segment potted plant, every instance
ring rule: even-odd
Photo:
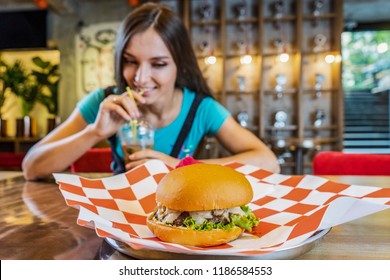
[[[4,62],[0,60],[0,82],[1,80],[0,87],[0,137],[7,137],[7,120],[3,117],[5,102],[7,98],[8,93],[9,93],[6,88],[5,85],[3,78],[3,70],[5,73],[6,67],[6,66]]]
[[[16,136],[26,136],[24,137],[34,136],[36,132],[34,120],[31,118],[30,114],[36,103],[41,91],[41,87],[36,81],[35,77],[27,73],[24,67],[21,62],[17,60],[13,65],[8,65],[2,62],[2,66],[5,70],[2,74],[3,90],[5,91],[8,89],[19,98],[21,99],[22,105],[22,114],[23,118],[17,119],[17,129]]]
[[[35,76],[36,81],[41,87],[41,91],[38,97],[38,101],[46,107],[51,116],[52,117],[48,119],[47,132],[49,132],[59,123],[58,116],[58,87],[60,78],[59,73],[59,64],[54,64],[49,61],[45,61],[38,57],[34,57],[32,60],[34,64],[39,68],[39,71],[35,70],[32,70],[32,75]]]
[[[21,109],[23,118],[16,119],[17,124],[16,136],[23,136],[27,137],[36,135],[36,127],[35,120],[29,115],[38,101],[45,106],[51,116],[48,120],[47,132],[50,132],[58,123],[58,91],[59,77],[58,64],[54,64],[48,61],[44,61],[39,57],[34,57],[32,60],[33,64],[37,67],[37,70],[26,71],[21,62],[17,60],[13,65],[7,65],[6,63],[2,62],[1,66],[4,70],[2,74],[3,90],[11,92],[21,100]]]
[[[1,128],[2,136],[7,136],[6,128],[7,124],[7,121],[3,119],[4,107],[5,101],[8,95],[11,93],[18,95],[20,91],[23,86],[19,86],[26,82],[27,78],[24,71],[21,61],[17,61],[12,65],[7,65],[4,61],[0,61],[1,72],[0,79],[2,83],[0,98],[0,106]]]

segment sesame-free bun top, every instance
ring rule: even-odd
[[[204,211],[216,209],[223,209],[245,205],[251,201],[253,197],[253,191],[250,184],[244,175],[228,167],[215,164],[192,164],[172,170],[161,180],[156,191],[156,201],[171,209],[181,211]]]

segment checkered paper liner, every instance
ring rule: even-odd
[[[88,179],[72,174],[53,174],[68,205],[79,209],[79,213],[77,223],[82,226],[94,228],[98,236],[112,238],[126,243],[134,249],[146,249],[176,253],[245,256],[249,257],[269,253],[301,244],[319,230],[327,229],[343,223],[386,209],[390,208],[390,189],[368,186],[351,185],[333,182],[323,178],[309,175],[293,176],[272,173],[254,166],[232,163],[226,165],[244,174],[251,184],[254,192],[254,197],[249,206],[260,220],[260,224],[250,233],[245,233],[237,239],[227,244],[205,248],[186,246],[163,242],[156,238],[146,226],[146,218],[155,208],[155,193],[158,183],[171,169],[162,162],[157,160],[151,160],[135,169],[119,175],[98,179]]]

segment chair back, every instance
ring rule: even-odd
[[[24,158],[25,154],[23,153],[4,152],[0,152],[0,170],[20,171],[22,170],[22,162]]]
[[[107,147],[102,148],[92,148],[90,149],[76,161],[71,165],[71,172],[77,173],[78,172],[97,172],[112,173],[111,166],[111,162],[113,161],[111,153],[111,148]]]
[[[338,151],[323,151],[316,154],[313,160],[313,174],[316,175],[390,175],[390,154],[374,154],[352,153],[346,153]]]

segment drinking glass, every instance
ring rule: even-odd
[[[129,163],[129,155],[135,152],[142,150],[149,149],[153,149],[154,145],[154,129],[146,120],[142,119],[133,120],[123,126],[119,131],[119,137],[121,142],[122,148],[124,155],[125,163]]]

